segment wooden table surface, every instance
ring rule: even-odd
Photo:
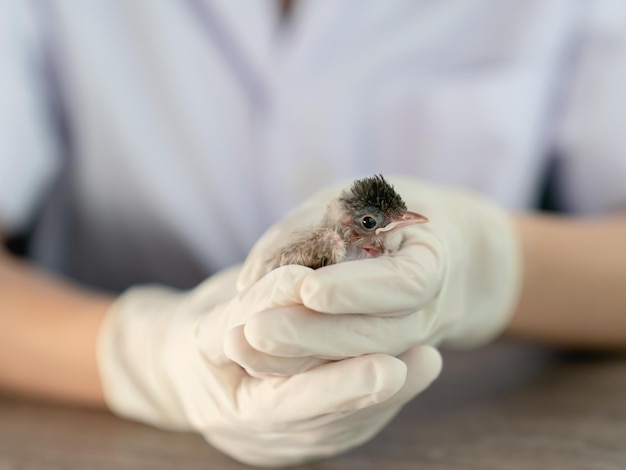
[[[509,469],[586,469],[626,469],[626,357],[559,354],[535,347],[510,343],[497,343],[476,352],[444,352],[444,372],[435,384],[415,400],[379,435],[368,443],[344,455],[318,463],[293,467],[301,470],[458,469],[494,470]],[[214,450],[198,435],[166,432],[116,418],[106,413],[23,402],[0,397],[0,469],[107,469],[216,469],[230,470],[251,468],[234,461]]]

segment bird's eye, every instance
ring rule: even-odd
[[[361,219],[361,223],[363,227],[367,229],[371,229],[375,227],[377,223],[376,219],[370,216],[365,216]]]

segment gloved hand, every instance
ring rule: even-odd
[[[323,363],[323,359],[337,359],[375,352],[396,355],[417,344],[444,345],[456,347],[472,347],[488,342],[504,329],[516,304],[521,277],[521,251],[516,230],[509,215],[485,198],[466,192],[438,187],[412,178],[388,178],[409,208],[431,219],[427,224],[404,227],[402,247],[393,255],[341,263],[312,271],[302,279],[299,292],[305,308],[284,308],[271,315],[259,315],[231,332],[227,342],[240,346],[228,349],[231,357],[249,368],[266,373],[292,373]],[[267,261],[280,247],[289,242],[296,232],[319,223],[329,201],[339,195],[348,183],[323,190],[309,199],[266,233],[251,251],[238,281],[239,288],[244,289],[263,277],[268,270]],[[245,353],[245,343],[254,355]]]
[[[229,330],[262,312],[267,315],[301,303],[298,289],[302,280],[311,270],[296,266],[289,266],[272,273],[241,294],[235,295],[235,281],[239,269],[233,269],[215,276],[191,291],[181,292],[157,286],[137,287],[125,292],[112,306],[101,328],[98,347],[99,369],[107,403],[111,410],[123,416],[168,429],[197,431],[216,447],[236,459],[249,464],[267,466],[286,465],[332,455],[362,443],[379,431],[407,401],[427,387],[440,371],[442,361],[437,351],[428,347],[413,348],[398,358],[382,354],[374,354],[326,364],[299,375],[284,377],[273,376],[254,378],[223,354],[223,340]]]

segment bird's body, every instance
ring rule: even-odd
[[[411,224],[427,222],[427,218],[419,214],[408,211],[404,202],[391,185],[380,175],[356,180],[349,190],[343,191],[339,197],[330,203],[319,226],[301,234],[297,239],[279,250],[269,262],[271,269],[290,264],[304,265],[314,269],[345,261],[378,256],[394,252],[401,246],[401,235],[397,230]]]
[[[341,236],[334,227],[321,226],[281,249],[272,260],[272,268],[292,264],[304,265],[315,269],[340,262],[345,258],[347,249],[344,241]]]

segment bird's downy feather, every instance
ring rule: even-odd
[[[398,229],[411,224],[424,223],[427,219],[419,214],[408,211],[405,203],[393,187],[380,174],[370,177],[357,180],[337,198],[329,203],[319,226],[298,236],[295,240],[278,250],[268,262],[268,269],[274,269],[283,265],[294,264],[306,266],[315,269],[345,261],[389,254],[400,248],[402,241],[402,237]]]

